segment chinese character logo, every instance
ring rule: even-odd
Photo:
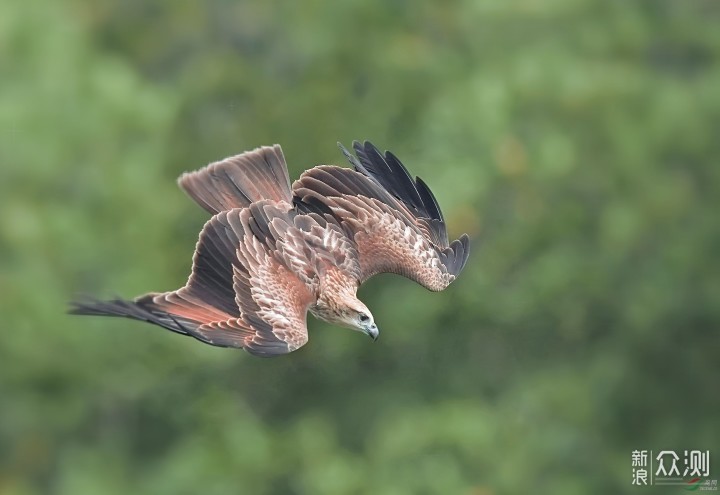
[[[640,451],[636,450],[632,452],[633,477],[632,482],[633,485],[648,485],[647,456],[647,450]]]
[[[710,450],[703,451],[697,450],[682,450],[682,458],[675,450],[661,450],[654,456],[652,451],[644,450],[632,450],[631,455],[632,477],[631,483],[636,486],[651,485],[685,485],[687,490],[717,491],[717,480],[706,479],[710,474]]]
[[[673,475],[680,476],[680,473],[678,469],[676,464],[679,459],[678,455],[673,451],[662,451],[657,455],[658,467],[657,471],[655,474],[656,478],[661,476],[668,477],[672,477]],[[668,456],[669,458],[670,456],[671,466],[668,472],[665,468],[664,462]]]
[[[689,462],[688,461],[688,452],[686,449],[685,454],[685,465],[686,465],[683,476],[694,476],[705,477],[709,476],[709,457],[710,459],[709,451],[704,452],[696,450],[690,451]]]

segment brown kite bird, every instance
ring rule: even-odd
[[[356,157],[339,145],[354,169],[320,165],[303,173],[291,188],[286,163],[280,146],[263,147],[209,165],[199,171],[183,174],[178,181],[183,191],[214,216],[202,228],[194,255],[192,269],[187,285],[175,291],[143,295],[133,300],[86,301],[73,303],[71,314],[117,316],[145,321],[216,346],[242,348],[257,356],[274,356],[292,352],[307,343],[306,311],[321,320],[358,330],[377,340],[379,331],[368,308],[356,296],[357,287],[377,273],[390,272],[405,276],[433,291],[444,290],[462,271],[469,255],[469,237],[464,235],[450,244],[443,216],[432,192],[420,178],[413,180],[401,162],[389,151],[383,155],[372,143],[353,143]]]

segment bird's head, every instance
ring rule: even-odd
[[[354,297],[342,297],[328,301],[321,297],[311,310],[318,318],[331,323],[362,332],[371,337],[374,341],[378,339],[379,331],[374,321],[373,315],[363,302]]]
[[[358,330],[366,334],[376,341],[379,335],[379,330],[374,321],[374,317],[366,306],[362,302],[356,299],[346,307],[346,325],[353,329]]]

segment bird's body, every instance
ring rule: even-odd
[[[146,321],[216,346],[243,348],[255,355],[270,356],[288,353],[304,345],[308,339],[305,318],[308,311],[319,319],[365,332],[376,340],[378,331],[369,309],[355,295],[360,284],[377,273],[390,272],[403,275],[436,292],[445,288],[461,272],[470,250],[467,235],[449,244],[442,215],[433,194],[420,179],[413,180],[399,161],[389,152],[383,156],[373,145],[354,143],[357,158],[343,148],[354,169],[320,165],[307,171],[291,186],[280,146],[265,147],[217,162],[180,177],[179,185],[200,205],[214,215],[202,229],[193,260],[193,268],[187,284],[177,291],[147,294],[134,300],[88,301],[75,303],[71,313],[126,317]]]

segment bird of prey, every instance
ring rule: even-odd
[[[214,216],[202,228],[193,258],[192,271],[185,286],[175,291],[142,295],[132,300],[86,300],[72,303],[71,314],[119,316],[148,322],[215,346],[241,348],[257,356],[275,356],[295,351],[309,341],[305,318],[308,311],[321,320],[363,332],[376,341],[379,331],[370,310],[355,296],[359,286],[375,274],[389,272],[408,277],[432,291],[444,290],[462,271],[469,254],[469,239],[466,234],[449,243],[444,219],[434,195],[420,178],[412,179],[404,165],[390,151],[383,154],[369,142],[353,142],[355,156],[338,143],[353,168],[321,165],[306,171],[291,186],[286,163],[280,146],[262,147],[211,164],[198,171],[182,174],[177,183],[192,199]]]

